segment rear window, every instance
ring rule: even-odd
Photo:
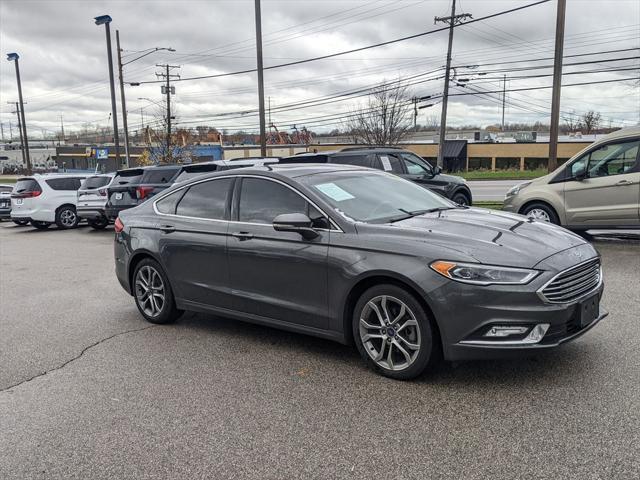
[[[110,177],[100,176],[91,177],[86,179],[83,183],[81,188],[86,190],[95,189],[108,185],[111,179]]]
[[[114,185],[125,185],[135,183],[139,183],[143,175],[144,170],[140,169],[133,169],[129,170],[119,171],[116,175],[113,182]]]
[[[20,193],[32,191],[42,191],[38,183],[35,179],[20,179],[16,182],[15,191],[16,193]]]
[[[332,162],[335,163],[341,164],[358,166],[367,167],[372,167],[372,163],[371,158],[367,155],[340,155],[338,156],[332,157]]]
[[[81,179],[77,178],[58,178],[54,179],[44,180],[53,190],[64,191],[72,191],[80,189]]]
[[[146,184],[160,184],[169,183],[180,168],[181,167],[173,168],[150,169],[145,172],[142,177],[141,183]]]
[[[188,170],[186,169],[181,172],[176,179],[176,183],[191,179],[204,174],[213,172],[218,169],[218,165],[204,165],[191,167]]]

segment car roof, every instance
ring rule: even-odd
[[[618,138],[630,136],[640,136],[640,126],[629,127],[625,128],[615,131],[603,136],[594,142],[594,144],[609,141],[613,139]]]
[[[256,174],[268,174],[264,176],[269,176],[274,173],[278,175],[290,178],[302,177],[322,173],[326,173],[350,171],[377,172],[374,170],[352,165],[313,163],[305,164],[283,164],[275,163],[263,166],[254,166],[243,168],[215,172],[198,177],[198,180],[220,177],[220,176]]]

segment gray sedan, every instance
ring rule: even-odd
[[[124,289],[132,295],[143,318],[154,323],[174,322],[184,310],[208,312],[356,345],[366,364],[387,376],[403,380],[417,376],[439,359],[456,360],[522,354],[547,350],[585,333],[607,315],[600,307],[603,283],[599,256],[590,244],[563,228],[517,215],[461,206],[397,176],[360,167],[292,164],[219,172],[182,183],[135,208],[121,212],[115,226],[115,259],[117,276]]]

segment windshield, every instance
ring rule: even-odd
[[[339,213],[353,220],[371,223],[382,223],[391,222],[432,211],[456,208],[455,204],[444,198],[414,183],[394,175],[381,172],[350,171],[317,174],[299,178],[300,182],[306,184],[334,208]]]

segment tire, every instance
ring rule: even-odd
[[[455,203],[460,204],[458,205],[470,206],[470,203],[468,198],[464,193],[460,192],[456,193],[455,193],[451,200]]]
[[[156,324],[166,324],[174,322],[182,315],[183,311],[177,309],[175,305],[175,301],[169,281],[162,267],[153,259],[147,258],[137,264],[133,276],[133,281],[132,290],[136,305],[141,314],[148,322]],[[152,294],[153,295],[149,296],[149,286],[153,287]]]
[[[26,220],[12,219],[13,223],[20,226],[24,226],[30,223],[29,220]]]
[[[424,309],[414,296],[396,285],[382,284],[371,288],[364,292],[355,306],[352,319],[353,337],[359,352],[368,367],[385,376],[400,380],[410,380],[422,374],[429,365],[435,361],[438,349],[435,344],[433,327]],[[379,315],[371,305],[376,305]],[[402,304],[405,308],[402,314]],[[386,307],[388,315],[384,313]],[[391,353],[391,362],[388,361]]]
[[[48,229],[51,225],[51,223],[45,222],[31,220],[30,224],[37,229],[42,230]]]
[[[87,221],[88,225],[94,229],[98,230],[102,230],[106,228],[108,226],[109,222],[107,218],[105,217],[101,217],[100,219],[96,220],[89,220]]]
[[[61,207],[57,210],[55,218],[55,222],[59,229],[69,229],[76,228],[79,222],[79,218],[74,207],[66,205]]]
[[[553,208],[548,205],[548,204],[540,202],[535,202],[527,205],[521,212],[524,215],[537,220],[544,221],[558,225],[560,224],[558,216]]]

